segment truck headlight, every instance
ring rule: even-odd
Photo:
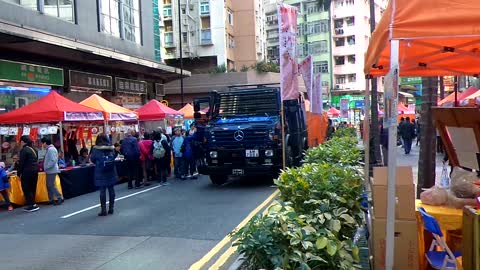
[[[274,154],[273,150],[269,149],[270,150],[265,150],[265,156],[268,157],[272,157]]]
[[[215,159],[219,156],[218,155],[217,151],[211,151],[210,153],[210,157],[214,159]]]

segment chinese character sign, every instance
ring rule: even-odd
[[[315,114],[322,114],[323,112],[323,104],[322,89],[321,74],[317,74],[314,79],[311,100],[311,112]]]
[[[313,63],[311,55],[310,55],[302,61],[302,62],[299,66],[299,71],[303,78],[307,92],[309,100],[312,101],[313,80]]]
[[[349,106],[349,99],[341,99],[340,102],[340,114],[341,118],[348,118]]]
[[[298,88],[298,64],[296,59],[297,27],[297,17],[298,13],[296,8],[292,6],[284,4],[280,4],[278,9],[279,33],[280,74],[281,79],[280,80],[281,94],[282,100],[297,99],[299,95]]]

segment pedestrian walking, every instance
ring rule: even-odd
[[[388,132],[389,132],[388,128],[384,128],[382,122],[381,126],[380,137],[380,143],[382,147],[383,164],[384,166],[388,166],[388,146],[389,136]]]
[[[109,205],[108,214],[114,214],[115,193],[114,186],[117,180],[117,176],[114,159],[115,160],[114,146],[110,142],[108,136],[104,134],[100,134],[97,138],[90,159],[95,165],[95,175],[94,180],[95,186],[99,187],[100,193],[100,203],[101,209],[97,216],[107,216],[106,205],[106,192],[108,189],[109,197]]]
[[[405,147],[404,141],[401,135],[402,133],[402,131],[404,127],[405,122],[405,118],[403,117],[401,117],[400,122],[398,125],[397,130],[397,136],[399,139],[401,143],[402,148],[406,148]]]
[[[25,206],[24,211],[29,212],[33,212],[39,210],[38,206],[35,202],[36,189],[38,178],[38,155],[36,151],[33,147],[33,142],[29,136],[25,135],[21,137],[21,144],[22,148],[20,152],[19,166],[18,171],[18,175],[21,180],[21,184],[25,199],[26,203],[26,208]]]
[[[405,154],[410,154],[413,139],[415,136],[415,129],[414,125],[410,122],[410,118],[406,117],[405,121],[402,126],[400,130],[400,134],[403,141],[404,145]]]
[[[195,133],[195,129],[194,127],[189,130],[189,131],[186,137],[185,136],[184,147],[185,148],[183,157],[184,159],[184,171],[188,179],[196,179],[198,178],[194,175],[196,171],[196,166],[194,148],[193,149],[194,142],[196,139]]]
[[[140,156],[140,160],[142,168],[142,172],[143,184],[145,186],[150,186],[150,182],[149,182],[152,176],[152,166],[154,157],[153,156],[153,140],[152,142],[150,133],[146,132],[145,132],[143,136],[143,139],[139,142]]]
[[[133,189],[133,182],[135,179],[135,188],[141,188],[141,183],[137,173],[138,171],[140,155],[140,149],[139,151],[138,140],[132,135],[135,135],[135,131],[131,130],[127,136],[123,140],[121,146],[121,152],[124,156],[128,173],[128,189]]]
[[[5,169],[5,164],[4,162],[0,162],[0,192],[2,195],[8,210],[9,211],[13,211],[13,207],[11,204],[8,193],[7,189],[10,188],[9,178]]]
[[[420,142],[421,130],[420,122],[419,119],[417,119],[416,124],[416,135],[417,137],[416,146],[418,146]]]
[[[183,151],[184,153],[184,143],[185,139],[180,128],[175,129],[175,135],[172,139],[171,143],[171,147],[173,151],[174,159],[174,174],[177,179],[180,179],[184,180],[186,179],[185,175],[184,166]]]
[[[328,119],[328,125],[327,129],[326,140],[327,140],[331,139],[333,135],[335,132],[335,126],[334,128],[333,123],[331,119]]]
[[[161,185],[168,185],[167,179],[168,171],[169,166],[170,168],[171,152],[171,148],[167,140],[167,138],[160,130],[154,133],[153,142],[153,154],[155,166],[157,173],[157,178]]]
[[[59,205],[63,203],[64,201],[63,197],[58,190],[55,185],[55,181],[58,173],[60,173],[58,162],[58,151],[52,143],[50,139],[44,136],[41,140],[43,146],[47,148],[46,153],[44,159],[44,163],[43,167],[46,174],[46,185],[50,204]]]

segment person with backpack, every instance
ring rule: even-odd
[[[139,165],[140,156],[140,152],[138,144],[138,140],[134,137],[135,133],[134,129],[129,131],[128,135],[123,139],[121,146],[121,152],[125,159],[128,175],[128,189],[133,189],[133,181],[135,178],[135,188],[140,188],[141,184],[140,179],[137,174]]]
[[[101,210],[98,214],[98,216],[105,216],[114,213],[115,193],[114,186],[117,180],[117,175],[115,165],[115,155],[114,146],[111,145],[108,136],[104,134],[100,134],[97,138],[90,159],[95,165],[94,182],[95,186],[99,187],[100,193],[100,202]],[[106,206],[106,192],[107,188],[109,195],[109,208],[107,213]]]
[[[146,132],[145,132],[143,136],[143,138],[139,143],[139,147],[141,155],[140,156],[140,160],[142,168],[142,172],[143,184],[145,186],[150,186],[149,182],[152,175],[151,175],[153,159],[153,140],[152,142],[150,133]]]
[[[38,211],[39,209],[38,205],[35,202],[36,189],[38,178],[38,155],[36,151],[33,147],[33,142],[28,135],[21,136],[21,141],[22,149],[20,153],[20,158],[19,163],[18,174],[19,178],[20,176],[22,189],[25,197],[26,205],[23,211],[30,212]]]
[[[154,132],[153,149],[153,153],[154,161],[157,173],[158,180],[161,185],[168,185],[167,179],[168,171],[168,167],[170,167],[171,153],[171,149],[168,143],[167,138],[161,131]]]
[[[183,155],[185,147],[185,139],[180,128],[176,128],[178,129],[175,129],[175,135],[172,139],[171,143],[171,147],[173,152],[174,158],[174,174],[177,179],[179,179],[186,180],[184,168],[184,162]]]

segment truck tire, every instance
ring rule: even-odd
[[[225,183],[227,181],[228,177],[229,176],[223,175],[211,175],[209,176],[211,181],[214,185],[221,185]]]

